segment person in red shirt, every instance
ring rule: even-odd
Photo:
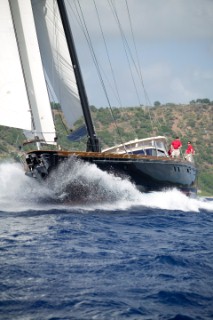
[[[193,156],[195,153],[195,151],[192,145],[191,146],[191,141],[188,141],[187,146],[187,148],[185,152],[185,159],[191,162],[194,162]]]
[[[172,141],[171,146],[171,152],[172,158],[179,157],[180,157],[180,150],[182,146],[182,144],[179,138],[180,137],[176,137],[176,139]]]

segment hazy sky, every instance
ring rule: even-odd
[[[90,104],[97,106],[107,106],[109,101],[112,106],[128,106],[142,104],[147,104],[140,76],[141,72],[145,89],[152,104],[156,101],[163,103],[171,102],[178,103],[188,103],[191,99],[204,98],[213,99],[213,0],[79,0],[70,2],[73,6],[69,8],[71,12],[73,30],[85,83]],[[81,26],[75,12],[75,3],[82,10],[87,28],[108,96],[106,97],[100,84],[99,78],[91,60],[88,56],[89,51],[84,47],[85,39],[82,31],[76,30]],[[119,100],[114,92],[116,87],[119,92]],[[135,65],[140,68],[140,72],[135,73]],[[134,39],[131,35],[131,23],[134,34]],[[119,25],[123,35],[123,42],[119,29]],[[107,56],[106,51],[110,58],[110,64]],[[136,46],[137,52],[134,48],[134,40]],[[134,78],[135,84],[132,79],[132,73]],[[107,51],[104,42],[105,40],[107,47]],[[115,82],[112,77],[116,78]],[[100,28],[101,23],[102,33]]]

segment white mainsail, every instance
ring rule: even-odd
[[[72,127],[76,120],[78,120],[82,115],[82,110],[75,78],[72,64],[70,58],[64,33],[57,4],[55,0],[31,0],[34,16],[40,50],[45,71],[47,75],[48,82],[50,82],[50,86],[57,98],[57,100],[61,106],[68,125]]]

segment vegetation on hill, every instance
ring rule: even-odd
[[[138,107],[114,108],[110,109],[106,108],[97,108],[92,105],[91,109],[98,137],[100,137],[101,143],[103,149],[107,147],[137,138],[145,138],[149,136],[163,135],[168,138],[168,146],[175,136],[179,136],[183,144],[183,154],[187,145],[187,141],[190,140],[196,151],[195,160],[199,170],[199,188],[202,192],[202,194],[213,195],[213,106],[213,102],[200,100],[191,101],[189,105],[178,105],[170,104],[162,105],[157,101],[152,108]],[[25,138],[20,130],[3,127],[0,126],[0,153],[1,157],[17,157],[17,146],[22,144]],[[77,142],[70,142],[67,138],[69,131],[64,122],[59,105],[54,105],[53,109],[58,133],[58,141],[62,148],[73,150],[85,150],[86,137]],[[76,127],[83,123],[81,119],[76,126]]]

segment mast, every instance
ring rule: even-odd
[[[67,43],[69,52],[73,67],[75,75],[80,98],[84,117],[87,128],[88,134],[89,135],[87,143],[87,151],[98,152],[100,151],[100,144],[95,131],[90,111],[89,106],[88,100],[84,84],[81,72],[79,63],[72,33],[69,22],[65,5],[64,0],[57,0],[57,2],[61,18],[62,23],[64,30]]]

